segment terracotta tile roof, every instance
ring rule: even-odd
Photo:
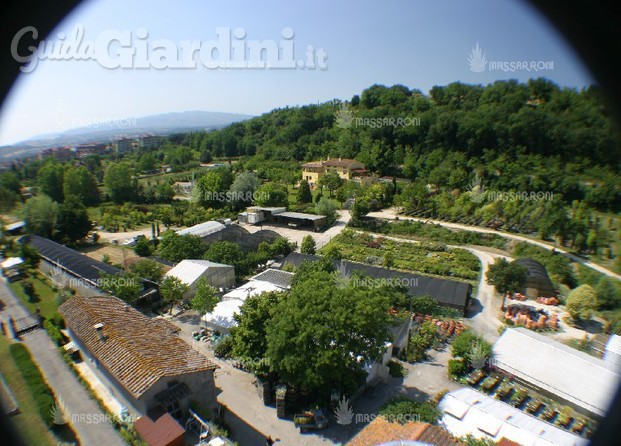
[[[302,167],[305,168],[318,168],[323,167],[323,163],[320,161],[316,161],[318,162],[310,162],[302,164]]]
[[[166,413],[160,417],[154,422],[149,418],[145,416],[139,418],[134,424],[135,429],[142,439],[146,442],[148,446],[166,446],[179,443],[179,437],[183,438],[185,431],[183,428],[170,414]]]
[[[522,446],[521,444],[514,441],[510,440],[505,437],[503,437],[498,441],[497,446]]]
[[[324,166],[333,167],[349,167],[355,163],[357,163],[357,161],[353,159],[346,159],[343,158],[339,159],[332,159],[328,160],[323,163]]]
[[[310,168],[331,167],[351,167],[354,163],[358,163],[358,161],[353,159],[347,159],[343,158],[339,159],[331,159],[323,161],[315,161],[309,162],[302,164],[302,168]]]
[[[216,369],[217,365],[194,349],[184,341],[176,336],[176,332],[166,322],[149,318],[116,297],[80,297],[76,296],[69,299],[58,308],[68,326],[90,352],[134,397],[138,398],[162,377],[203,372]],[[94,325],[102,323],[105,340],[101,340]]]
[[[350,441],[346,446],[376,446],[384,442],[402,440],[408,440],[412,441],[417,440],[431,445],[440,446],[464,446],[460,442],[456,440],[446,431],[440,427],[431,425],[427,423],[411,422],[402,424],[390,422],[383,417],[377,417]]]
[[[444,429],[438,426],[433,425],[429,425],[422,434],[417,440],[423,443],[429,444],[437,446],[457,446],[459,445],[464,446],[457,440],[452,435]]]

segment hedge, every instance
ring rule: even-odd
[[[24,345],[16,343],[9,346],[9,350],[15,364],[19,370],[26,383],[40,416],[47,426],[54,427],[52,412],[55,402],[54,396],[44,379],[38,367],[34,362],[28,350]]]

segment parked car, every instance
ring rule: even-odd
[[[304,432],[308,430],[317,430],[326,428],[328,424],[328,420],[324,413],[322,409],[319,409],[315,411],[306,411],[301,414],[294,415],[294,425],[300,429],[300,432]]]

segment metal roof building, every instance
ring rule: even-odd
[[[49,263],[78,278],[82,279],[90,285],[97,287],[102,273],[114,275],[122,274],[123,271],[106,263],[95,260],[72,249],[40,236],[34,235],[30,235],[28,241],[30,245],[36,248],[42,258]]]
[[[290,288],[294,274],[290,272],[269,268],[253,276],[250,280],[257,281],[262,281],[271,283],[280,288]]]
[[[182,261],[166,273],[166,277],[176,277],[190,288],[190,293],[195,290],[198,280],[204,277],[211,286],[225,289],[234,286],[235,280],[235,274],[234,267],[229,265],[203,260],[194,260],[188,259]]]
[[[591,414],[603,416],[612,400],[621,377],[619,368],[612,364],[525,328],[508,328],[493,346],[494,363],[496,367],[570,404]]]

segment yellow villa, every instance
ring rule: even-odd
[[[374,182],[374,178],[366,168],[364,164],[353,159],[343,159],[345,158],[331,159],[329,158],[324,161],[314,161],[306,163],[302,165],[303,171],[302,178],[308,181],[311,188],[315,188],[321,176],[330,170],[336,171],[343,180],[350,180],[362,182],[365,186]]]

